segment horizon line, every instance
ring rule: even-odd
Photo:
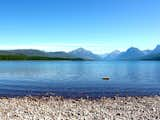
[[[33,47],[29,47],[25,46],[24,48],[20,47],[21,48],[16,47],[18,48],[13,48],[7,49],[9,48],[2,48],[1,50],[1,46],[0,45],[0,50],[4,51],[3,50],[5,51],[16,50],[37,50],[45,52],[66,52],[67,53],[73,51],[77,49],[83,49],[91,52],[97,54],[101,55],[102,53],[102,55],[105,54],[111,53],[115,51],[124,52],[128,50],[130,48],[136,48],[142,51],[149,50],[153,50],[158,46],[160,45],[158,43],[154,48],[150,49],[146,49],[148,48],[142,50],[142,49],[139,48],[134,46],[131,46],[124,50],[121,50],[117,49],[113,50],[110,52],[101,53],[97,53],[84,47],[78,47],[74,49],[68,50],[53,50],[55,51],[51,50],[44,49]]]

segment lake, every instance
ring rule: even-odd
[[[119,96],[143,96],[160,95],[160,61],[112,61],[108,62],[104,61],[0,61],[0,96],[7,96],[12,97],[16,96],[35,95],[37,96],[42,95],[54,95],[68,97],[76,98],[81,97],[85,97],[90,96],[88,97],[96,98],[104,96],[108,97]],[[106,81],[101,78],[106,76],[110,77],[110,80]]]

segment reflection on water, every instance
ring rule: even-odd
[[[62,95],[66,97],[79,97],[84,96],[82,97],[89,96],[93,97],[106,96],[113,96],[118,94],[123,96],[126,95],[158,95],[160,88],[160,73],[159,75],[160,67],[160,62],[156,61],[118,61],[112,62],[92,61],[88,62],[80,61],[36,61],[38,62],[32,61],[0,61],[0,96],[8,96],[35,95],[44,95],[47,93],[55,93],[55,95]],[[109,81],[105,81],[100,78],[107,76],[111,78]]]

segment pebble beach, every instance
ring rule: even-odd
[[[90,99],[70,99],[59,97],[31,97],[11,98],[0,98],[0,120],[159,120],[160,118],[160,98],[159,96],[156,96],[152,97],[116,97],[112,98]]]

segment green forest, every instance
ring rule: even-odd
[[[80,58],[65,58],[51,57],[36,56],[32,56],[20,55],[0,55],[0,60],[84,60]]]

